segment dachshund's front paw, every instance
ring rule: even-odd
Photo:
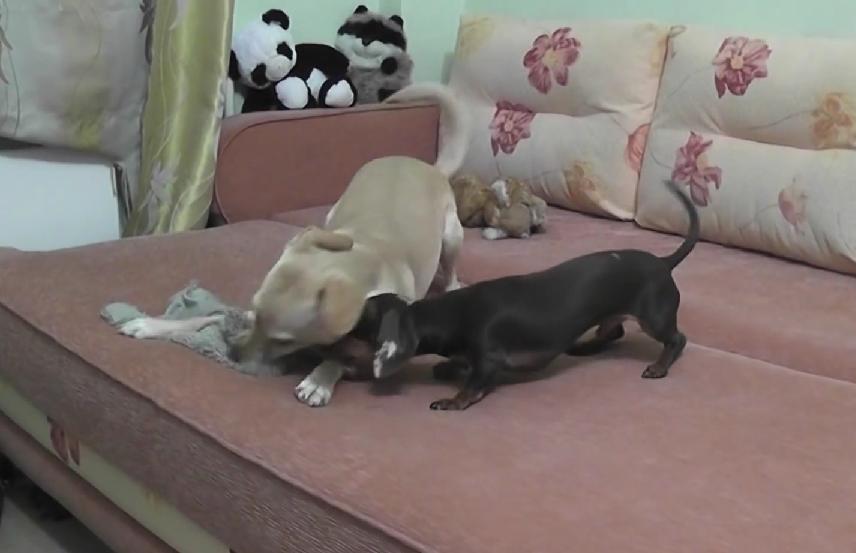
[[[462,410],[463,408],[455,398],[451,398],[449,399],[443,399],[435,401],[430,404],[430,410],[449,411],[453,411]]]
[[[657,379],[665,377],[668,373],[668,369],[655,364],[647,367],[642,374],[642,378],[653,379]]]

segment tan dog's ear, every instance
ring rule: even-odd
[[[343,277],[329,277],[318,293],[317,307],[320,321],[326,330],[328,334],[337,338],[342,337],[353,329],[361,316],[365,301],[365,295],[358,290],[354,283]]]
[[[309,226],[300,234],[294,239],[296,248],[306,249],[313,246],[322,249],[335,252],[342,251],[347,251],[353,249],[353,239],[347,235],[327,230],[314,226]]]

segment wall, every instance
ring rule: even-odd
[[[268,8],[278,5],[283,6],[292,18],[296,37],[300,41],[320,41],[331,43],[340,24],[359,3],[388,15],[397,13],[403,16],[410,45],[409,49],[415,61],[415,80],[445,80],[454,46],[459,18],[463,13],[491,13],[533,18],[563,17],[573,19],[651,19],[673,23],[702,23],[738,31],[856,38],[856,2],[849,0],[784,1],[780,0],[719,0],[715,2],[678,0],[467,0],[290,0],[235,0],[235,26],[242,25]]]
[[[550,0],[532,0],[525,2],[514,0],[466,0],[465,10],[470,13],[499,13],[536,18],[541,17],[566,16],[581,19],[615,18],[620,19],[653,19],[673,23],[702,23],[734,30],[843,37],[856,37],[856,3],[851,0],[814,0],[810,1],[754,0],[717,0],[713,2],[694,0],[590,0],[586,1]]]
[[[414,81],[432,80],[446,80],[456,39],[459,19],[467,0],[401,0],[400,12],[404,20],[409,43],[408,50],[415,62]]]

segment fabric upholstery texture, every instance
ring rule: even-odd
[[[856,481],[851,462],[856,450],[846,436],[856,401],[855,384],[793,371],[742,356],[691,344],[666,380],[650,381],[638,376],[659,350],[648,338],[635,334],[603,356],[587,359],[562,358],[551,369],[527,381],[504,384],[484,402],[464,413],[438,413],[427,409],[430,401],[454,392],[450,385],[432,382],[425,363],[416,364],[399,380],[385,383],[343,382],[329,407],[311,410],[290,397],[300,375],[256,379],[227,369],[174,344],[128,340],[97,318],[101,305],[122,297],[153,311],[178,282],[203,274],[202,283],[230,302],[244,304],[295,228],[273,222],[237,224],[210,231],[118,242],[44,254],[22,254],[0,262],[0,350],[2,375],[50,416],[63,420],[66,428],[238,551],[388,552],[407,551],[478,553],[566,552],[570,543],[579,552],[723,550],[740,551],[843,551],[856,545],[851,516],[856,508]],[[170,260],[171,271],[146,272],[153,260]]]
[[[656,110],[644,158],[635,220],[649,228],[679,232],[685,227],[683,211],[661,183],[670,177],[686,187],[700,211],[703,237],[711,241],[754,249],[840,271],[856,273],[856,217],[852,216],[856,198],[856,73],[852,70],[856,41],[810,38],[785,38],[760,34],[742,34],[691,26],[671,38]]]
[[[631,220],[635,207],[636,188],[648,126],[652,115],[669,27],[654,22],[526,20],[489,16],[465,16],[461,22],[450,85],[466,104],[473,120],[469,153],[462,172],[476,175],[489,182],[500,175],[526,180],[540,196],[553,205]]]
[[[115,300],[126,300],[154,313],[177,286],[194,278],[232,305],[247,305],[254,290],[297,228],[275,223],[244,223],[208,231],[132,239],[43,254],[22,253],[0,263],[0,371],[9,383],[31,402],[106,459],[149,488],[234,550],[273,553],[285,550],[327,552],[362,551],[382,553],[413,550],[364,521],[363,514],[349,509],[321,480],[305,479],[290,468],[296,463],[336,470],[325,454],[313,453],[299,444],[323,437],[311,427],[335,416],[306,408],[292,397],[293,379],[256,379],[228,369],[177,344],[135,340],[121,336],[99,317],[100,307]],[[296,458],[249,450],[267,439],[278,448],[298,454]],[[232,428],[227,438],[209,430],[223,422]],[[304,415],[309,425],[296,422],[292,415]],[[152,266],[171,267],[170,271],[151,271]],[[339,432],[329,427],[328,440]],[[258,392],[269,399],[260,402]]]

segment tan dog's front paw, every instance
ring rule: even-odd
[[[295,389],[295,394],[298,400],[307,405],[314,407],[322,407],[327,405],[331,399],[333,391],[333,387],[316,381],[311,375],[305,378]]]
[[[133,338],[142,339],[147,339],[159,336],[160,332],[157,321],[146,317],[133,319],[122,324],[119,328],[119,333]]]

